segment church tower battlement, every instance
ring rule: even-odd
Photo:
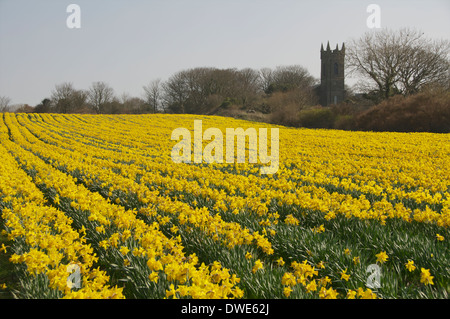
[[[345,46],[344,42],[340,51],[337,44],[335,50],[331,50],[329,42],[325,51],[322,43],[321,48],[321,73],[320,96],[320,104],[323,106],[328,106],[333,104],[337,104],[344,101],[345,90],[344,83],[344,76]]]

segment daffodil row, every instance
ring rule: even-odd
[[[173,178],[169,184],[179,189],[191,184],[180,182],[195,179],[200,186],[193,184],[193,188],[209,189],[208,185],[219,187],[231,196],[223,198],[215,198],[218,208],[224,209],[228,206],[233,210],[242,206],[239,194],[248,202],[255,198],[247,207],[254,207],[253,203],[258,201],[267,202],[274,198],[282,203],[286,201],[283,197],[288,197],[287,202],[295,201],[292,197],[306,195],[297,193],[299,188],[304,193],[311,194],[312,200],[307,201],[302,207],[316,207],[315,209],[327,212],[331,209],[326,203],[346,201],[341,211],[349,216],[348,199],[353,203],[353,216],[364,218],[376,218],[383,222],[387,218],[397,217],[407,220],[414,220],[424,222],[434,222],[441,226],[448,226],[450,219],[449,211],[450,203],[448,192],[449,179],[445,180],[449,173],[445,155],[448,144],[442,143],[442,149],[417,149],[421,152],[433,153],[433,165],[424,165],[424,159],[416,156],[416,152],[404,149],[403,145],[396,146],[406,153],[415,157],[406,162],[403,157],[392,153],[391,145],[387,143],[374,146],[378,153],[372,154],[356,153],[357,157],[352,159],[351,165],[346,161],[334,161],[332,166],[323,164],[331,161],[333,152],[321,153],[316,157],[314,162],[309,159],[295,164],[298,170],[282,164],[277,179],[254,178],[251,174],[249,176],[225,173],[213,167],[209,168],[184,167],[167,171],[167,165],[158,166]],[[336,191],[332,192],[327,189],[328,185],[353,193],[351,197],[344,193],[337,196]],[[382,199],[370,199],[372,208],[359,210],[366,205],[368,197],[376,196]],[[400,135],[410,144],[411,135]],[[381,168],[367,169],[367,165],[380,165]],[[134,156],[129,156],[141,166],[141,161]],[[387,163],[382,155],[392,155]],[[339,174],[335,174],[337,165],[345,165],[339,169]],[[301,146],[308,149],[312,143],[305,143]],[[365,158],[374,158],[374,162],[366,162]],[[414,166],[415,161],[420,163],[420,169]],[[358,182],[351,182],[357,177],[362,180]],[[289,153],[292,149],[284,149],[285,153]],[[411,206],[408,201],[412,201],[417,204]],[[425,203],[422,208],[413,207]],[[438,205],[437,210],[429,206]],[[397,174],[399,168],[403,171]],[[390,165],[388,169],[383,166]],[[338,197],[333,199],[330,195]],[[381,158],[382,164],[377,158]],[[439,212],[439,204],[442,208]],[[202,178],[207,175],[207,179]],[[303,187],[306,182],[307,187]],[[293,194],[295,189],[297,194]]]
[[[21,147],[17,146],[13,151],[23,168],[35,172],[34,181],[37,185],[47,189],[53,189],[56,193],[53,199],[54,204],[60,206],[67,212],[72,211],[71,217],[81,222],[90,236],[95,236],[101,248],[107,251],[104,255],[112,262],[123,264],[125,269],[129,266],[130,260],[141,259],[148,259],[146,270],[149,275],[141,281],[143,285],[147,284],[151,281],[157,283],[159,278],[168,282],[183,283],[187,282],[190,288],[190,296],[195,298],[208,297],[218,298],[237,297],[241,296],[241,291],[234,285],[238,280],[231,276],[226,278],[222,276],[220,280],[213,278],[214,273],[209,271],[208,267],[202,265],[198,268],[196,258],[186,258],[182,252],[183,248],[178,238],[168,238],[160,231],[157,222],[149,225],[136,218],[136,211],[126,210],[121,206],[113,204],[103,198],[100,194],[91,192],[73,178],[57,170]],[[30,145],[14,124],[7,121],[14,140],[25,147]]]
[[[279,203],[289,205],[293,204],[302,208],[328,212],[326,218],[329,219],[340,213],[350,217],[377,219],[384,223],[387,218],[401,218],[408,221],[434,222],[441,226],[448,226],[450,221],[449,206],[449,199],[443,199],[441,193],[436,193],[431,202],[439,201],[443,206],[441,213],[435,211],[427,205],[424,209],[412,209],[405,207],[402,202],[392,203],[384,198],[371,204],[363,193],[358,197],[335,192],[331,194],[322,187],[313,185],[305,186],[294,183],[285,177],[278,179],[268,180],[242,176],[224,173],[217,170],[213,171],[207,168],[195,169],[174,169],[165,176],[160,176],[158,169],[162,168],[167,172],[166,165],[153,166],[148,163],[148,157],[135,156],[125,153],[126,157],[121,156],[124,152],[119,153],[102,149],[105,160],[89,160],[87,166],[91,163],[104,168],[116,169],[133,179],[138,173],[143,176],[143,182],[150,181],[159,185],[164,185],[168,191],[184,191],[213,199],[216,203],[214,207],[223,210],[230,210],[237,212],[247,207],[247,211],[256,208],[257,213],[267,211],[266,204],[275,198]],[[126,183],[117,183],[115,187],[135,191]],[[299,176],[308,176],[320,182],[320,176],[304,174]],[[213,185],[226,190],[220,192],[207,186]],[[199,182],[206,173],[209,177],[204,184]],[[126,159],[134,163],[129,165],[123,164]],[[264,182],[266,190],[264,192],[260,191]],[[312,180],[305,179],[300,182],[311,182]],[[119,161],[119,163],[107,164],[113,161]],[[288,170],[288,178],[290,173],[296,170]],[[380,195],[380,191],[376,191],[375,195]],[[239,188],[234,185],[244,185]],[[109,186],[112,191],[115,186]],[[138,190],[136,194],[143,194]],[[378,190],[381,188],[376,185]]]
[[[120,190],[137,196],[140,202],[148,204],[138,212],[151,216],[156,213],[155,207],[161,212],[165,212],[178,219],[180,226],[187,223],[194,227],[198,228],[217,239],[220,234],[226,246],[231,247],[238,245],[249,244],[253,242],[270,255],[273,251],[269,241],[261,234],[257,233],[253,234],[247,229],[243,229],[237,222],[226,222],[217,214],[211,215],[206,207],[194,208],[183,202],[169,198],[163,194],[160,196],[157,191],[151,191],[145,184],[156,183],[160,185],[166,185],[170,191],[175,191],[170,186],[180,184],[175,181],[138,167],[133,168],[134,173],[131,177],[127,169],[129,165],[113,163],[108,159],[98,158],[108,153],[102,149],[101,153],[91,155],[79,148],[75,151],[64,150],[50,144],[45,144],[27,131],[23,129],[23,135],[28,138],[30,142],[24,141],[24,145],[36,154],[54,160],[68,172],[72,174],[83,172],[76,176],[88,185],[92,185],[92,179],[96,180],[95,186],[105,185],[111,195],[113,191]],[[188,186],[186,181],[182,190],[196,194],[204,194],[198,186],[195,190]],[[204,188],[213,199],[216,194],[220,197],[223,193],[210,192],[208,188]],[[140,183],[135,182],[134,177],[137,173],[141,175]],[[124,175],[115,173],[112,169],[119,169]],[[116,203],[120,204],[120,199],[116,198]],[[71,147],[76,148],[73,140]],[[89,146],[85,146],[84,150],[89,149]],[[49,139],[50,142],[57,142]]]
[[[28,298],[62,297],[67,298],[119,298],[123,297],[121,289],[116,287],[110,287],[108,283],[109,279],[105,272],[93,267],[98,258],[90,245],[86,241],[82,232],[78,232],[71,227],[72,221],[61,211],[53,207],[45,205],[46,201],[43,195],[24,171],[20,169],[16,161],[4,146],[0,144],[0,153],[2,160],[0,164],[0,206],[2,210],[1,218],[5,221],[5,231],[9,240],[13,243],[11,249],[13,253],[9,261],[15,264],[22,264],[26,266],[25,277],[20,280],[24,285],[19,293]],[[77,271],[83,286],[81,289],[74,289],[70,277],[73,269]],[[42,287],[32,294],[26,290],[29,285]],[[4,141],[6,145],[13,143]]]
[[[284,287],[283,291],[284,297],[290,297],[291,293],[300,285],[307,294],[318,294],[319,298],[324,299],[335,299],[339,297],[339,293],[331,285],[332,280],[328,276],[320,277],[318,272],[326,268],[325,262],[321,261],[317,265],[312,265],[307,259],[300,263],[295,261],[291,263],[290,267],[291,271],[283,274],[282,283]],[[359,286],[354,289],[346,289],[345,296],[340,296],[349,299],[377,299],[377,295],[372,289]],[[421,267],[420,273],[411,279],[411,284],[415,281],[415,285],[434,285],[433,277],[428,269]],[[382,265],[388,261],[389,257],[384,250],[375,255],[376,259],[376,264],[372,264],[371,266],[380,270]],[[340,280],[347,283],[353,275],[349,269],[345,268],[340,271]],[[413,260],[409,259],[403,266],[409,273],[413,273],[417,268]],[[360,257],[355,255],[352,259],[352,266],[356,266],[360,265]],[[345,249],[344,254],[350,257],[352,253],[349,249]],[[284,264],[284,261],[280,258],[277,263]],[[370,287],[375,289],[381,287],[378,281],[378,287]]]

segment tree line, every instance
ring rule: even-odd
[[[265,113],[271,112],[262,102],[263,96],[268,96],[278,92],[286,93],[294,91],[307,92],[313,90],[317,82],[304,67],[298,65],[280,66],[274,69],[266,68],[259,70],[247,68],[240,70],[232,68],[228,69],[221,69],[210,67],[199,67],[180,71],[174,74],[166,81],[159,79],[154,80],[142,87],[142,97],[133,97],[125,93],[118,96],[109,84],[101,81],[92,83],[87,90],[76,89],[70,81],[55,85],[49,97],[44,99],[32,108],[32,112],[41,113],[51,112],[56,113],[90,113],[105,114],[128,113],[154,113],[159,112],[201,114],[211,114],[216,112],[220,109],[226,109],[233,105],[243,109],[253,110],[257,109]],[[309,93],[310,99],[303,104],[312,104],[317,103]],[[6,104],[8,103],[8,99],[4,97]]]

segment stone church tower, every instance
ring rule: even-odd
[[[328,42],[326,51],[321,44],[321,73],[320,96],[320,104],[323,106],[328,106],[333,104],[337,104],[344,101],[344,95],[345,91],[344,86],[344,70],[345,48],[345,44],[343,44],[340,51],[337,44],[335,50],[330,50],[330,46]]]

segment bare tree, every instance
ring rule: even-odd
[[[185,113],[185,106],[187,102],[189,93],[188,92],[187,84],[186,82],[185,71],[180,71],[171,76],[162,86],[163,90],[163,103],[165,108],[174,113]]]
[[[86,107],[87,107],[88,93],[87,91],[83,90],[75,90],[73,94],[72,99],[73,111],[79,111],[84,112]]]
[[[71,82],[64,82],[64,83],[56,85],[54,90],[52,92],[50,100],[46,99],[45,107],[42,105],[38,105],[37,111],[44,112],[54,111],[61,113],[70,113],[81,110],[86,106],[87,97],[87,93],[82,90],[76,90]]]
[[[307,69],[299,65],[291,65],[289,66],[279,66],[271,72],[265,71],[266,75],[266,81],[268,81],[265,86],[266,86],[265,93],[269,94],[275,92],[279,91],[286,92],[294,89],[310,87],[315,84],[315,80],[310,74]]]
[[[272,84],[273,80],[273,70],[269,68],[263,68],[259,71],[260,77],[260,88],[261,88],[263,92],[268,92],[269,86]]]
[[[114,91],[109,85],[104,82],[94,82],[89,89],[87,94],[89,103],[93,109],[97,113],[104,113],[108,104],[112,102],[114,98]]]
[[[10,105],[11,99],[9,97],[5,96],[0,96],[0,112],[9,112],[10,110]]]
[[[275,70],[265,69],[258,71],[248,68],[240,70],[234,68],[224,69],[201,67],[181,71],[171,76],[162,86],[162,101],[169,111],[176,113],[209,114],[215,112],[221,107],[226,108],[233,104],[246,108],[254,107],[258,100],[263,89],[275,91],[286,91],[311,88],[315,81],[305,68],[298,66],[289,66],[287,67],[280,67]],[[150,85],[144,88],[147,93],[147,99],[152,97]]]
[[[72,112],[74,107],[73,104],[73,97],[76,90],[74,88],[72,82],[66,82],[59,84],[55,85],[55,87],[51,95],[51,99],[54,105],[55,111],[61,113],[68,113]]]
[[[150,82],[150,83],[145,86],[143,86],[144,91],[144,95],[146,103],[149,105],[153,112],[153,114],[157,112],[160,106],[162,95],[162,86],[161,79],[157,79]]]
[[[127,113],[140,113],[144,111],[145,101],[137,97],[133,97],[131,96],[127,93],[123,93],[120,98],[120,101],[119,101],[122,105],[123,111]]]
[[[163,97],[164,103],[172,113],[184,113],[203,114],[212,111],[219,106],[226,100],[240,101],[239,103],[244,104],[248,102],[251,96],[253,90],[257,90],[255,83],[258,75],[247,68],[241,71],[234,69],[221,69],[205,67],[201,67],[181,71],[170,77],[168,81],[163,84]]]
[[[211,69],[207,68],[195,68],[181,71],[173,75],[162,85],[163,91],[162,99],[165,106],[170,112],[177,113],[186,113],[190,114],[197,113],[201,113],[206,99],[216,88],[214,81],[211,81]]]
[[[435,41],[425,38],[423,33],[412,29],[402,29],[395,31],[384,29],[380,31],[368,32],[359,39],[351,41],[347,47],[346,58],[346,63],[350,73],[361,77],[366,90],[371,92],[379,99],[384,99],[396,94],[410,95],[417,92],[425,85],[438,81],[448,81],[449,59],[450,44],[448,40]]]
[[[419,46],[409,48],[408,58],[404,62],[404,67],[399,70],[400,81],[405,95],[410,95],[418,92],[426,85],[432,84],[447,85],[449,80],[450,62],[447,58],[448,54],[450,51],[450,41],[424,41]]]
[[[237,85],[238,89],[238,98],[242,101],[243,106],[247,106],[247,104],[252,104],[252,101],[256,99],[257,94],[260,93],[260,77],[258,71],[250,68],[246,68],[236,72],[236,80],[239,85]]]

